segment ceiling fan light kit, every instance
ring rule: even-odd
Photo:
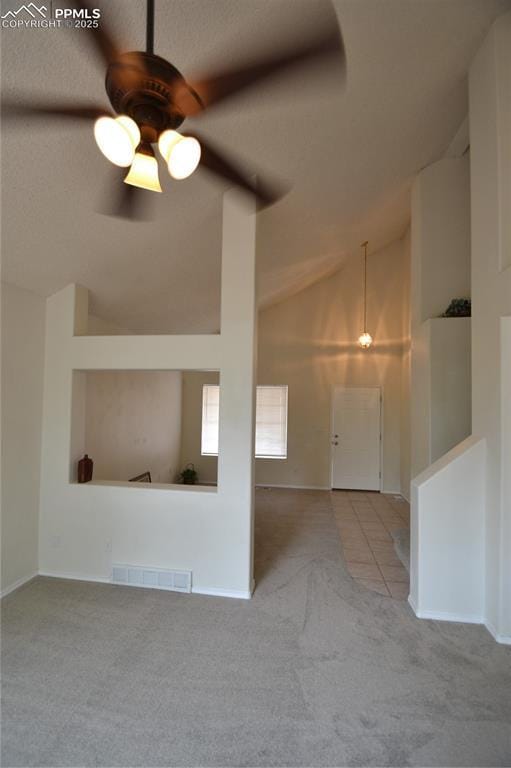
[[[281,198],[287,189],[265,183],[251,171],[245,170],[222,149],[194,130],[195,136],[184,136],[176,131],[186,118],[200,118],[204,113],[244,91],[261,84],[284,71],[318,60],[334,60],[341,68],[341,79],[345,68],[345,52],[334,10],[331,6],[328,19],[318,17],[317,26],[308,30],[308,38],[271,53],[255,53],[234,65],[230,62],[222,69],[187,80],[172,64],[154,53],[154,0],[147,0],[146,33],[146,51],[122,52],[103,15],[98,28],[87,28],[87,34],[106,69],[105,87],[113,112],[96,103],[68,101],[64,103],[17,99],[3,104],[2,116],[86,120],[95,120],[94,135],[100,151],[114,165],[129,169],[125,179],[126,185],[110,214],[134,219],[143,202],[134,187],[161,193],[158,171],[158,162],[152,146],[157,144],[171,177],[178,180],[188,178],[199,166],[217,177],[255,196],[259,208],[269,206]],[[92,6],[90,0],[73,0],[74,5],[90,14]]]

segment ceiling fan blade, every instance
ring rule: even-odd
[[[211,141],[194,133],[201,145],[201,155],[200,166],[216,176],[221,178],[255,196],[257,201],[258,209],[263,209],[275,203],[287,193],[288,189],[281,186],[265,183],[244,171],[236,161],[229,158],[224,151],[213,145]]]
[[[99,105],[89,102],[76,103],[70,102],[42,102],[16,99],[12,100],[7,99],[2,101],[1,106],[1,113],[2,119],[14,119],[22,117],[41,118],[65,118],[93,120],[101,116],[112,114],[109,110]]]
[[[150,219],[148,212],[148,205],[150,201],[150,193],[132,185],[124,183],[124,179],[128,169],[124,168],[116,168],[110,182],[108,192],[104,199],[99,212],[107,216],[134,221],[146,221]]]
[[[89,34],[89,38],[94,46],[101,59],[103,64],[107,65],[116,59],[121,51],[121,47],[117,42],[107,21],[104,16],[103,9],[102,9],[97,28],[87,27],[86,30]],[[73,0],[74,6],[88,13],[88,17],[92,19],[92,11],[95,5],[87,0]]]
[[[178,86],[175,96],[176,103],[185,115],[192,116],[225,101],[241,92],[267,82],[273,77],[304,65],[316,63],[326,63],[330,59],[338,65],[340,76],[344,77],[346,69],[346,55],[342,37],[333,8],[327,21],[323,19],[315,31],[281,51],[257,55],[240,62],[236,65],[203,77],[187,78],[188,87]]]

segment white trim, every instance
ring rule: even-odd
[[[252,590],[233,590],[211,587],[192,586],[192,594],[239,599],[249,600],[252,596],[253,584],[252,586]]]
[[[408,601],[417,618],[431,620],[454,622],[459,623],[484,624],[483,616],[471,614],[460,614],[443,611],[437,611],[421,610],[417,609],[410,594]]]
[[[419,611],[415,606],[411,594],[408,598],[408,602],[415,614],[420,619],[425,619],[443,621],[449,621],[459,623],[479,624],[485,627],[498,644],[511,645],[511,636],[499,634],[493,624],[487,621],[481,616],[455,614],[447,612]]]
[[[4,597],[18,589],[38,576],[38,572],[35,571],[27,576],[18,579],[9,586],[2,590],[0,594],[0,599],[4,598]]]
[[[494,626],[491,622],[485,621],[484,625],[488,631],[497,642],[501,644],[507,645],[511,645],[511,635],[503,635],[499,634]]]
[[[121,584],[112,581],[111,577],[106,578],[80,574],[60,573],[45,571],[40,571],[38,575],[42,576],[67,580],[85,581],[109,584],[115,586],[138,586],[149,589],[154,589],[154,587],[146,585],[129,585]],[[191,593],[221,597],[226,597],[238,599],[250,599],[256,582],[252,579],[252,586],[251,590],[233,590],[211,587],[200,587],[192,586]]]
[[[111,576],[107,577],[101,577],[84,574],[67,573],[63,573],[47,571],[39,571],[39,575],[45,577],[56,578],[66,580],[87,581],[85,582],[103,583],[112,584]]]
[[[312,490],[331,491],[332,489],[328,486],[319,486],[301,485],[279,484],[261,483],[257,483],[255,488],[280,488],[284,489],[307,490]]]

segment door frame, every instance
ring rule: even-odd
[[[349,386],[342,384],[333,384],[331,388],[330,421],[330,433],[329,437],[330,443],[330,489],[334,491],[333,478],[334,469],[333,465],[334,447],[333,443],[334,427],[334,415],[335,391],[341,389],[348,390],[365,389],[377,389],[380,393],[380,435],[379,458],[379,492],[383,492],[383,456],[384,434],[384,389],[382,385],[371,385]]]

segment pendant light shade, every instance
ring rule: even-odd
[[[94,134],[97,145],[104,156],[115,165],[122,167],[129,167],[133,161],[136,149],[140,141],[140,132],[136,122],[124,114],[114,119],[106,116],[97,119],[94,128]]]
[[[373,341],[372,337],[368,332],[364,332],[359,336],[358,341],[359,346],[363,348],[364,349],[368,349],[371,345]]]
[[[132,163],[128,174],[124,180],[127,184],[151,191],[162,192],[159,180],[158,169],[158,164],[152,148],[149,144],[141,144],[136,153]]]
[[[367,330],[367,251],[368,241],[366,241],[360,246],[364,248],[364,314],[363,333],[359,336],[358,341],[359,346],[363,349],[369,349],[373,342],[373,339],[371,335]]]
[[[166,130],[160,135],[158,144],[161,155],[167,162],[169,173],[174,179],[181,180],[189,177],[195,170],[200,162],[201,154],[201,147],[199,142],[194,137],[184,136],[173,130]]]

